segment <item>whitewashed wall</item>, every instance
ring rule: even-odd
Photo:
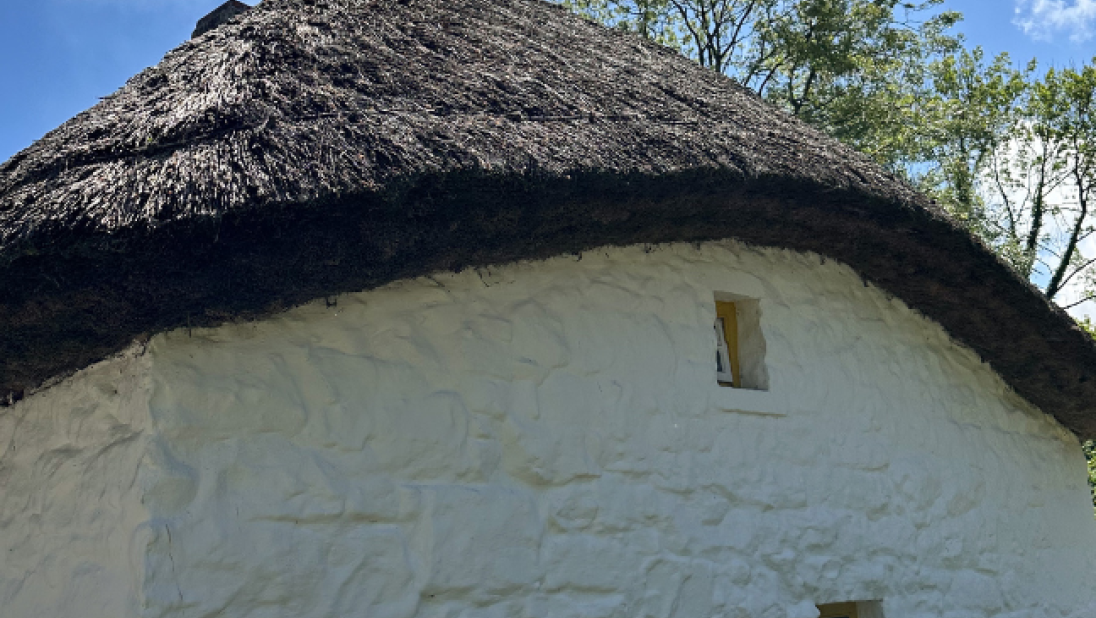
[[[811,618],[815,603],[879,599],[885,618],[1082,617],[1096,590],[1096,533],[1078,441],[1017,397],[988,368],[931,323],[862,281],[851,269],[810,256],[725,243],[603,250],[567,258],[419,279],[296,309],[264,322],[156,336],[144,355],[105,364],[0,414],[0,437],[10,444],[1,464],[0,549],[1,606],[28,618],[36,604],[53,604],[56,616],[241,617],[691,617]],[[714,384],[712,324],[716,291],[760,299],[769,392],[724,389]],[[127,446],[73,454],[62,447],[80,409],[76,401],[94,401],[88,444],[112,445],[110,415],[130,414]],[[130,391],[146,398],[105,394],[97,373],[141,364]],[[120,578],[89,594],[99,606],[72,604],[87,588],[86,569]],[[90,513],[97,490],[115,515],[98,530]],[[83,469],[75,488],[50,475],[73,462]],[[20,538],[41,530],[49,539],[27,545]],[[129,555],[130,581],[120,575]]]
[[[139,357],[130,353],[82,372],[77,376],[10,408],[0,408],[0,618],[128,618],[140,615],[139,601],[144,578],[143,560],[150,537],[138,474],[148,448],[150,421],[148,409],[149,393],[148,356]]]

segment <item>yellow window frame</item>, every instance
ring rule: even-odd
[[[716,320],[722,320],[724,337],[727,348],[732,378],[732,382],[718,381],[721,386],[741,388],[741,377],[738,336],[738,314],[736,302],[728,301],[716,301]]]

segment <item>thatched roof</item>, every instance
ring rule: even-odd
[[[440,270],[551,256],[606,245],[735,238],[758,245],[813,251],[849,264],[869,280],[942,324],[955,338],[974,349],[1023,396],[1084,437],[1096,435],[1096,346],[1065,315],[909,187],[856,153],[770,107],[734,83],[648,42],[586,22],[540,0],[268,0],[178,48],[117,92],[0,166],[0,397],[15,399],[49,379],[102,359],[140,336],[186,325],[206,325],[259,316],[302,302]]]

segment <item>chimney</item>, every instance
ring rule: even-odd
[[[237,0],[229,0],[198,21],[195,29],[192,34],[191,38],[195,38],[227,22],[236,16],[250,9],[250,6]]]

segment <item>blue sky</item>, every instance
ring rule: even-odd
[[[187,39],[196,21],[224,0],[0,0],[0,162],[7,159],[43,134],[123,85],[127,78],[156,63],[168,51]],[[1059,65],[1084,62],[1096,53],[1096,0],[948,0],[947,6],[963,12],[967,19],[960,27],[972,45],[981,45],[991,52],[1009,51],[1017,62],[1035,57]]]
[[[225,0],[0,0],[0,161],[6,160],[50,130],[122,86],[128,78],[159,61],[165,53],[188,39],[197,20],[221,4]]]
[[[965,34],[969,45],[980,45],[991,55],[1007,51],[1014,60],[1024,63],[1037,57],[1044,66],[1058,66],[1079,65],[1088,61],[1096,54],[1096,0],[946,0],[945,7],[964,13],[965,20],[956,30]]]

